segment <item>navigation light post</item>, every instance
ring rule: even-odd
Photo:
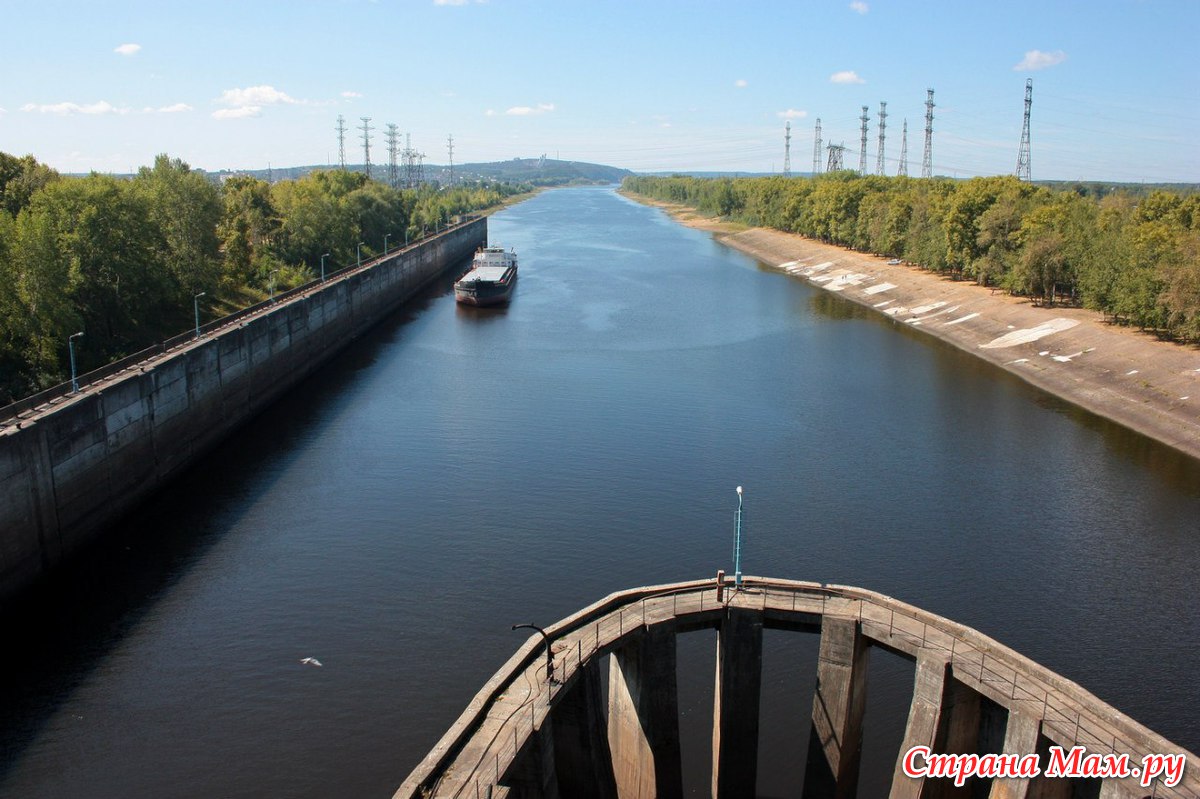
[[[202,297],[206,296],[206,292],[201,292],[194,295],[194,305],[195,327],[195,338],[198,339],[201,334],[200,328],[199,305],[198,301]]]
[[[75,352],[73,343],[76,338],[82,337],[85,334],[81,331],[69,336],[68,341],[72,389],[72,393],[79,393],[79,386],[77,378]]]
[[[742,586],[742,573],[740,563],[742,544],[743,487],[737,486],[736,491],[738,495],[738,508],[736,514],[736,523],[735,546],[734,556],[735,562],[734,566],[735,570],[735,586],[739,588]]]

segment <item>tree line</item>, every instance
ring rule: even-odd
[[[850,170],[807,178],[754,178],[634,177],[624,180],[624,188],[637,194],[753,225],[801,234],[828,243],[902,260],[932,271],[1025,296],[1042,305],[1073,304],[1097,310],[1118,323],[1135,325],[1166,338],[1200,342],[1200,194],[1156,189],[1140,192],[1136,187],[1100,192],[1043,187],[1005,176],[965,180],[862,176]]]
[[[404,244],[449,223],[457,215],[492,207],[530,187],[507,184],[474,184],[402,191],[353,171],[317,171],[297,180],[272,183],[249,177],[234,177],[219,185],[181,160],[162,155],[128,180],[94,173],[85,177],[64,177],[30,156],[19,158],[0,152],[0,405],[68,379],[68,336],[83,331],[75,352],[80,374],[187,330],[193,325],[196,296],[201,293],[202,322],[265,299],[269,293],[305,283],[319,275],[322,257],[329,272],[383,252]]]

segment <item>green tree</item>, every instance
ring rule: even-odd
[[[133,188],[144,197],[152,230],[157,236],[157,258],[170,272],[174,281],[182,290],[177,302],[188,300],[199,291],[215,291],[219,283],[221,268],[217,228],[222,216],[223,206],[218,189],[203,176],[192,171],[186,163],[163,154],[156,157],[153,168],[141,167]]]
[[[38,163],[30,154],[19,158],[0,151],[0,208],[15,218],[18,213],[27,206],[35,193],[49,183],[59,179],[58,173],[46,165]]]
[[[222,270],[222,284],[229,289],[248,284],[252,281],[259,260],[268,256],[270,245],[280,230],[280,219],[272,201],[270,183],[247,176],[238,176],[227,180],[222,189],[223,210],[217,233],[224,255]]]
[[[1176,334],[1192,340],[1200,340],[1200,231],[1189,230],[1179,237],[1174,254],[1162,264],[1163,289],[1159,299],[1167,314],[1167,326]]]
[[[179,303],[180,287],[158,258],[161,239],[154,227],[147,198],[130,183],[95,174],[82,179],[57,181],[35,196],[28,210],[28,226],[45,260],[40,271],[59,281],[65,264],[68,276],[66,293],[89,338],[83,362],[89,368],[144,346],[185,326],[192,309]],[[59,287],[43,288],[38,289],[43,300],[60,292]]]

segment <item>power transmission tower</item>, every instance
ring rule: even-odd
[[[1030,146],[1030,124],[1032,97],[1032,78],[1026,81],[1024,105],[1024,117],[1016,171],[1016,177],[1020,180],[1031,181]]]
[[[364,154],[364,167],[367,178],[370,179],[371,175],[370,150],[370,133],[372,129],[370,123],[371,117],[361,117],[363,125],[358,129],[362,131]]]
[[[907,147],[907,120],[903,119],[900,161],[897,174],[899,176],[908,176]]]
[[[404,175],[404,184],[406,188],[416,188],[419,184],[419,171],[417,163],[416,154],[411,147],[411,134],[406,133],[405,138],[405,148],[402,153],[402,159]]]
[[[886,101],[880,101],[879,122],[878,147],[876,175],[884,176],[885,150],[886,108]]]
[[[843,156],[845,149],[844,145],[836,145],[830,144],[828,147],[828,160],[826,168],[826,172],[835,172],[843,169]]]
[[[453,153],[454,149],[453,142],[452,134],[448,136],[448,144],[449,170],[449,185],[452,186],[454,181],[453,163]]]
[[[815,124],[815,134],[813,156],[813,176],[820,174],[821,170],[822,152],[822,140],[821,119],[817,118]]]
[[[340,114],[337,119],[337,127],[339,155],[339,164],[343,172],[346,168],[345,159],[345,134],[346,130],[344,117]]]
[[[933,173],[932,166],[933,109],[935,105],[933,101],[934,89],[927,89],[926,112],[926,118],[924,148],[921,177],[924,178],[931,178]]]
[[[390,122],[386,127],[386,139],[388,146],[388,182],[391,187],[396,188],[398,181],[398,168],[397,164],[398,144],[398,137],[397,126]]]
[[[790,177],[791,172],[790,163],[790,149],[791,127],[790,120],[785,123],[785,155],[783,167],[783,177]]]
[[[860,133],[861,133],[859,172],[862,176],[866,174],[866,159],[867,147],[868,125],[869,120],[868,111],[868,106],[863,105],[862,108],[862,116],[860,117],[861,127]]]

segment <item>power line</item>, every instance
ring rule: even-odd
[[[884,175],[885,150],[886,108],[886,101],[880,101],[879,122],[878,149],[876,175]]]
[[[1016,177],[1020,180],[1031,181],[1030,146],[1030,126],[1032,95],[1032,79],[1028,78],[1026,83],[1024,105],[1024,116],[1016,170]]]
[[[868,106],[864,105],[862,108],[862,114],[860,118],[861,126],[860,132],[861,138],[859,168],[858,172],[862,175],[866,175],[867,142],[869,115],[868,114]]]
[[[931,178],[933,174],[932,161],[933,111],[935,105],[933,99],[934,89],[927,89],[925,134],[921,176],[923,178]]]
[[[818,117],[815,123],[815,134],[813,156],[813,169],[812,171],[814,176],[820,174],[821,170],[822,138],[821,121]]]
[[[784,125],[784,178],[791,178],[792,174],[792,120],[787,120]]]
[[[396,188],[398,181],[398,169],[397,165],[398,143],[398,137],[397,126],[390,122],[386,127],[386,139],[388,146],[388,182],[391,187]]]
[[[829,144],[828,147],[828,160],[826,170],[828,172],[835,172],[843,169],[843,157],[845,149],[844,144],[840,145]]]
[[[370,133],[372,129],[370,125],[371,117],[361,117],[363,125],[358,129],[362,131],[364,154],[364,167],[367,178],[370,179],[371,175],[370,150]]]
[[[343,170],[346,169],[346,118],[339,113],[337,116],[337,163]]]

